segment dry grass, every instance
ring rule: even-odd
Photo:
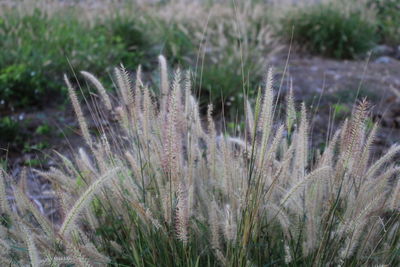
[[[145,84],[140,67],[134,78],[123,66],[115,69],[116,95],[110,94],[94,75],[84,71],[80,73],[98,92],[92,95],[95,104],[89,108],[93,120],[98,126],[95,132],[89,128],[74,83],[65,75],[65,80],[85,144],[72,159],[58,153],[58,166],[47,171],[35,170],[52,183],[61,215],[61,224],[54,224],[40,212],[26,194],[26,171],[17,183],[5,170],[0,170],[0,261],[2,265],[61,266],[72,264],[79,266],[210,266],[319,265],[355,266],[384,264],[395,266],[399,264],[400,238],[400,168],[393,158],[400,153],[400,146],[395,145],[378,159],[371,159],[371,150],[379,125],[369,127],[367,122],[369,105],[364,99],[355,107],[352,115],[332,137],[323,151],[315,151],[308,141],[311,133],[306,105],[296,108],[291,92],[288,97],[285,118],[276,118],[276,97],[273,88],[273,70],[263,73],[269,57],[278,47],[268,24],[254,25],[263,18],[266,5],[238,1],[237,5],[215,4],[209,6],[199,1],[173,1],[166,5],[137,1],[138,20],[156,18],[166,25],[177,25],[198,47],[190,61],[198,75],[211,64],[243,64],[241,71],[231,74],[241,76],[244,82],[246,75],[266,76],[264,85],[259,90],[254,105],[244,97],[245,132],[240,137],[217,132],[213,115],[213,106],[209,104],[206,118],[200,117],[198,101],[194,96],[193,74],[179,70],[170,71],[165,57],[159,56],[159,88],[152,90]],[[244,71],[246,61],[253,65],[249,74]],[[8,188],[14,196],[15,204],[8,201]],[[59,9],[56,2],[50,1],[49,9]],[[164,34],[161,28],[155,31],[155,36]],[[128,8],[120,12],[133,12]],[[172,53],[180,48],[171,48]]]
[[[139,70],[135,82],[123,67],[115,70],[119,98],[108,97],[92,75],[83,73],[99,90],[97,107],[93,107],[96,122],[113,116],[119,126],[100,127],[98,139],[88,132],[73,87],[69,84],[69,91],[87,147],[79,150],[72,162],[61,155],[59,167],[40,173],[52,182],[59,198],[63,219],[61,226],[53,225],[39,213],[24,193],[24,176],[13,190],[17,200],[18,212],[11,211],[5,197],[5,183],[11,183],[10,179],[2,179],[0,199],[2,219],[0,230],[0,259],[3,264],[30,264],[37,266],[71,263],[81,266],[94,266],[108,263],[142,266],[154,265],[197,266],[215,265],[238,266],[260,266],[267,263],[300,265],[332,263],[343,266],[349,265],[398,264],[400,191],[399,168],[392,159],[400,150],[400,146],[394,146],[378,160],[370,161],[370,150],[378,127],[367,130],[368,103],[364,100],[355,108],[352,118],[344,122],[323,152],[312,156],[308,141],[310,133],[306,108],[302,105],[299,118],[295,116],[293,100],[289,97],[286,123],[282,124],[274,119],[274,94],[272,90],[272,70],[268,74],[265,86],[259,93],[254,110],[248,105],[246,126],[248,130],[244,138],[217,134],[212,117],[212,106],[209,106],[207,129],[202,128],[198,105],[192,94],[189,74],[176,70],[170,82],[164,58],[160,56],[162,95],[155,96],[142,81]]]

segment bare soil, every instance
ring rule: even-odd
[[[296,100],[308,104],[313,127],[313,138],[314,146],[318,146],[324,143],[328,135],[342,122],[344,118],[349,116],[355,103],[365,96],[370,104],[370,114],[373,121],[377,121],[381,127],[375,144],[375,148],[378,154],[400,140],[400,98],[395,92],[400,93],[400,61],[390,57],[369,58],[357,61],[336,60],[313,56],[295,54],[290,57],[287,70],[289,78],[284,79],[286,84],[290,78],[293,82],[293,88]],[[286,54],[276,58],[273,65],[280,70],[284,69]]]

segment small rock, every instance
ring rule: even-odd
[[[400,44],[399,47],[398,45],[394,54],[394,58],[398,59],[399,61],[400,59]]]
[[[373,54],[374,55],[379,57],[386,56],[390,56],[394,54],[394,48],[387,45],[379,45],[375,47],[372,52]]]
[[[387,56],[382,56],[378,58],[373,62],[377,63],[386,64],[392,62],[392,58],[391,58]]]

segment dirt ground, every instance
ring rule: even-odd
[[[293,82],[293,88],[296,100],[308,104],[313,128],[313,138],[314,146],[319,146],[326,140],[326,136],[342,122],[344,118],[349,116],[355,103],[360,99],[366,97],[370,105],[370,115],[373,122],[379,122],[380,128],[375,144],[375,148],[378,153],[394,144],[400,142],[400,61],[392,57],[383,56],[356,61],[341,61],[312,56],[294,54],[289,58],[288,76]],[[284,55],[275,59],[273,65],[280,69],[285,67]],[[333,129],[329,124],[333,121]]]

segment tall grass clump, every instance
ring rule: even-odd
[[[354,7],[344,1],[326,1],[318,4],[301,6],[288,11],[282,20],[283,26],[282,32],[288,40],[293,36],[293,41],[310,52],[340,59],[352,59],[364,54],[372,48],[377,41],[376,29],[377,29],[376,21],[365,16],[367,7],[355,5]],[[352,1],[347,2],[352,3]]]
[[[0,228],[0,261],[4,264],[31,264],[35,266],[74,264],[78,266],[94,266],[108,263],[114,266],[250,266],[281,265],[326,265],[355,266],[384,264],[394,266],[399,264],[400,235],[399,212],[400,194],[399,167],[393,160],[400,150],[397,144],[376,160],[371,160],[371,150],[378,128],[377,124],[367,132],[368,102],[362,101],[354,109],[353,114],[332,137],[324,151],[313,153],[309,141],[310,130],[309,119],[305,105],[301,106],[298,118],[292,95],[288,96],[286,120],[283,124],[275,115],[272,70],[268,71],[264,85],[258,92],[255,106],[246,105],[246,131],[243,136],[233,137],[216,130],[213,118],[213,106],[209,105],[205,123],[199,113],[198,103],[191,93],[192,87],[189,73],[175,70],[171,81],[164,56],[160,56],[160,95],[155,95],[143,81],[139,67],[134,80],[124,67],[114,69],[118,98],[110,97],[95,77],[86,72],[82,74],[99,90],[94,121],[99,122],[98,137],[91,135],[75,91],[68,78],[65,78],[86,146],[78,150],[73,160],[59,154],[59,165],[47,171],[35,171],[52,182],[59,204],[62,219],[60,225],[54,225],[36,210],[34,203],[26,196],[25,178],[21,176],[20,183],[12,185],[16,200],[11,209],[6,196],[6,184],[12,183],[5,172],[1,170],[0,203],[2,221]]]

